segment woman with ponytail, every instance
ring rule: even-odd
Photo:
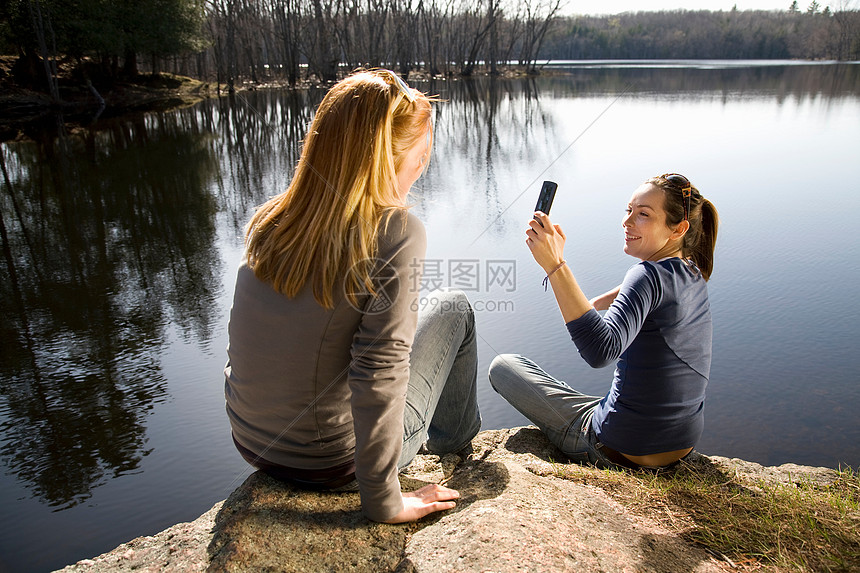
[[[612,385],[604,397],[584,395],[548,374],[527,357],[509,354],[497,356],[490,368],[490,381],[495,390],[541,429],[573,461],[590,462],[600,467],[659,468],[670,466],[690,453],[702,434],[704,401],[711,360],[712,325],[706,283],[712,272],[718,217],[715,207],[681,174],[667,174],[649,179],[633,193],[622,221],[626,253],[641,261],[629,269],[620,286],[589,301],[564,258],[565,233],[540,211],[529,224],[526,242],[536,261],[546,272],[568,330],[583,359],[595,369],[617,362]]]
[[[358,489],[364,514],[372,520],[394,523],[416,520],[430,513],[453,507],[458,492],[434,483],[411,493],[401,493],[398,475],[422,447],[438,455],[466,450],[481,424],[477,403],[475,322],[469,301],[459,292],[439,293],[435,306],[419,313],[418,284],[426,243],[424,226],[407,208],[406,196],[427,165],[432,144],[431,99],[410,87],[392,71],[376,70],[356,73],[334,85],[321,102],[306,137],[295,174],[287,190],[262,205],[247,226],[245,256],[239,269],[230,319],[225,391],[227,411],[236,447],[248,463],[274,477],[301,487],[319,490]]]

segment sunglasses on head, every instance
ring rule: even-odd
[[[689,180],[685,176],[675,173],[663,174],[661,177],[667,181],[671,185],[681,191],[684,202],[684,220],[688,220],[689,214],[692,186]]]
[[[416,97],[413,91],[408,85],[399,75],[394,72],[390,70],[381,70],[391,77],[394,81],[399,90],[403,95],[410,103],[414,103],[416,101]]]

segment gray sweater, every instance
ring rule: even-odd
[[[413,214],[395,214],[380,235],[375,282],[381,289],[376,296],[361,294],[358,311],[346,299],[340,287],[335,289],[335,308],[326,310],[316,302],[309,284],[292,300],[257,279],[244,260],[239,269],[229,326],[229,340],[225,390],[227,411],[235,439],[243,446],[271,463],[299,469],[324,469],[346,463],[354,458],[363,511],[370,519],[381,521],[391,518],[403,509],[397,467],[403,439],[403,412],[409,375],[409,358],[417,321],[417,275],[427,247],[424,226]]]

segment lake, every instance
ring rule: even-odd
[[[476,309],[479,345],[479,398],[486,430],[527,423],[495,394],[486,380],[486,368],[497,353],[517,351],[586,393],[605,394],[613,368],[592,370],[577,356],[552,295],[541,287],[543,274],[526,249],[524,233],[543,179],[560,184],[551,215],[568,235],[566,257],[589,297],[615,287],[634,260],[622,254],[621,218],[630,194],[647,177],[666,172],[684,173],[718,208],[722,221],[710,291],[714,325],[714,353],[700,453],[742,458],[764,464],[860,465],[860,366],[856,338],[860,336],[858,238],[851,218],[860,206],[860,64],[791,62],[571,62],[550,64],[537,79],[414,81],[413,85],[446,100],[436,106],[434,152],[428,171],[412,191],[413,209],[426,224],[429,242],[423,285],[465,289]],[[51,570],[103,552],[129,540],[199,516],[238,487],[251,472],[232,445],[223,400],[226,327],[244,225],[254,207],[286,187],[298,156],[300,142],[324,91],[249,91],[171,112],[107,118],[71,131],[56,127],[29,133],[36,141],[2,143],[2,351],[0,393],[0,571]]]

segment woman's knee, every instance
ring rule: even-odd
[[[427,296],[429,316],[435,316],[434,320],[441,320],[445,323],[454,325],[463,326],[465,339],[474,338],[475,320],[472,306],[466,294],[460,290],[441,291],[437,290],[432,292]]]
[[[522,356],[515,354],[500,354],[495,357],[491,363],[488,373],[490,384],[497,393],[504,395],[504,390],[523,378],[517,373],[517,367],[522,360]]]
[[[438,291],[434,291],[429,295],[436,299],[439,308],[441,312],[451,312],[473,316],[473,308],[465,292],[456,290]]]

